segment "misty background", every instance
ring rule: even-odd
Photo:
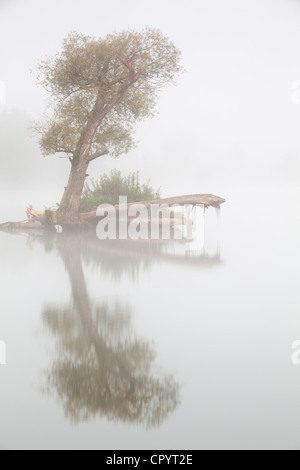
[[[210,192],[227,199],[221,210],[221,225],[214,209],[207,211],[204,249],[193,252],[190,245],[144,243],[104,248],[98,241],[90,246],[88,238],[70,245],[65,237],[24,236],[1,233],[0,252],[1,305],[0,338],[7,344],[7,366],[1,369],[1,423],[0,448],[14,448],[199,449],[300,449],[300,368],[291,362],[292,344],[299,339],[300,215],[299,207],[300,101],[300,0],[75,0],[0,0],[0,222],[24,220],[26,207],[31,203],[38,211],[60,202],[70,169],[69,161],[56,156],[42,157],[36,138],[29,130],[29,122],[40,119],[50,96],[37,85],[36,68],[38,62],[57,53],[64,38],[73,30],[98,37],[129,28],[141,30],[146,26],[158,28],[182,51],[184,73],[176,87],[168,87],[159,98],[156,116],[136,125],[137,148],[116,160],[106,156],[91,164],[88,173],[95,178],[116,168],[125,174],[139,169],[142,181],[151,178],[154,188],[161,186],[163,196]],[[80,294],[85,307],[87,297],[91,306],[116,306],[131,319],[132,337],[154,343],[157,350],[156,372],[164,371],[180,381],[181,404],[159,428],[150,430],[96,417],[75,427],[66,417],[54,394],[46,398],[41,392],[42,372],[57,360],[56,339],[67,331],[62,327],[55,336],[46,325],[44,312],[53,306],[63,320],[66,312],[74,310],[73,320],[69,315],[70,335],[80,319],[80,308],[73,309]],[[86,340],[86,331],[83,327],[74,338]]]
[[[179,78],[177,87],[168,87],[159,97],[156,116],[136,125],[137,147],[116,161],[107,155],[90,165],[89,174],[95,177],[116,167],[126,174],[139,169],[142,181],[150,178],[154,187],[162,187],[163,197],[191,193],[213,193],[228,199],[233,190],[242,194],[256,189],[268,196],[268,190],[272,187],[283,193],[288,187],[297,187],[300,171],[299,159],[300,143],[300,107],[293,98],[293,84],[300,79],[300,0],[131,0],[126,2],[119,0],[54,0],[50,1],[28,0],[0,0],[0,80],[2,84],[0,111],[0,222],[25,219],[25,209],[30,203],[37,209],[53,206],[60,201],[70,168],[69,162],[56,156],[42,157],[36,138],[29,130],[30,121],[41,119],[49,97],[48,93],[36,85],[36,67],[39,61],[52,56],[59,51],[64,38],[73,30],[98,37],[128,28],[140,30],[147,26],[158,28],[182,51],[185,74]],[[4,103],[3,82],[7,91]]]

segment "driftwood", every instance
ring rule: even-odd
[[[32,220],[30,221],[38,220],[39,217],[45,215],[45,212],[38,211],[34,210],[32,205],[31,205],[26,209],[26,213],[28,221]]]
[[[24,231],[31,230],[44,230],[44,225],[39,219],[45,217],[45,212],[37,211],[33,209],[31,204],[26,210],[27,220],[18,222],[8,222],[0,225],[0,230],[5,231],[15,231],[26,230]]]
[[[149,210],[153,205],[158,205],[179,206],[177,207],[188,205],[202,205],[206,208],[211,207],[218,208],[227,201],[220,197],[214,195],[204,194],[198,195],[190,195],[174,197],[160,199],[149,201],[144,201],[136,203],[131,203],[127,204],[127,211],[131,206],[140,204],[144,206]],[[90,212],[81,214],[82,218],[87,222],[91,222],[96,219],[98,220],[97,211]],[[126,205],[115,205],[114,207],[117,213],[122,209],[126,209]]]
[[[128,211],[131,206],[140,204],[147,208],[149,211],[153,205],[157,205],[161,206],[166,205],[170,207],[174,206],[197,205],[201,205],[205,208],[212,207],[219,209],[222,204],[226,202],[224,198],[209,194],[201,194],[197,195],[190,195],[167,198],[149,201],[144,201],[136,203],[130,203],[126,205],[117,205],[113,206],[117,214],[122,210]],[[31,210],[30,215],[34,217],[34,221],[32,220],[24,222],[8,222],[4,224],[0,224],[0,230],[8,231],[21,230],[29,230],[33,229],[42,230],[49,224],[49,221],[44,213]],[[98,223],[99,219],[96,210],[90,212],[81,214],[81,217],[85,225],[94,225]],[[57,225],[56,214],[55,212],[51,214],[51,222],[53,225]],[[171,220],[171,225],[176,225],[183,222],[175,219]],[[164,224],[164,217],[159,222],[160,226]],[[128,218],[129,223],[133,218]]]
[[[42,223],[38,221],[32,222],[25,221],[27,222],[9,222],[2,224],[0,224],[0,230],[5,231],[33,230],[33,229],[40,230],[44,230],[44,227]]]

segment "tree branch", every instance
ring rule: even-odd
[[[133,62],[132,60],[127,61],[123,59],[119,56],[118,57],[121,62],[129,71],[133,71],[133,66],[132,68]]]
[[[129,72],[129,77],[127,80],[120,88],[116,94],[104,107],[100,112],[97,117],[96,119],[98,122],[97,127],[99,126],[101,122],[106,116],[123,97],[128,89],[132,85],[140,78],[140,74],[135,74],[133,70]]]
[[[90,155],[88,161],[90,162],[100,157],[109,153],[109,152],[107,149],[102,151],[96,152],[94,154]]]
[[[64,149],[57,149],[56,148],[55,153],[64,153],[74,155],[74,152],[70,150]],[[67,156],[65,157],[59,157],[62,158],[70,158]]]
[[[82,147],[86,153],[89,154],[93,139],[96,132],[98,128],[103,120],[109,113],[120,101],[124,96],[130,86],[134,84],[141,76],[132,72],[127,80],[119,89],[115,95],[102,109],[98,110],[98,105],[101,100],[100,89],[98,95],[98,96],[91,115],[90,121],[86,129],[80,139],[78,143],[77,148],[75,155],[79,155],[82,151]],[[83,157],[89,162],[103,155],[108,153],[107,149],[104,153],[100,152],[100,154],[96,153],[93,155]]]

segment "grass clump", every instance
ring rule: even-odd
[[[101,204],[111,204],[115,205],[119,203],[119,196],[127,196],[129,203],[160,199],[160,189],[154,190],[150,183],[150,179],[144,184],[140,184],[139,172],[130,173],[127,177],[122,176],[121,172],[115,169],[111,171],[109,175],[105,174],[98,180],[93,179],[89,182],[85,184],[80,206],[80,212],[88,212],[96,209]]]

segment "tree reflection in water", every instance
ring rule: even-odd
[[[46,388],[49,394],[57,394],[63,405],[66,416],[74,422],[80,422],[98,416],[105,417],[110,420],[141,424],[147,427],[159,426],[179,404],[179,386],[173,376],[161,373],[156,376],[153,372],[153,365],[156,354],[152,344],[135,338],[132,331],[130,310],[125,306],[118,304],[113,307],[107,304],[93,303],[89,298],[81,259],[87,252],[94,263],[101,264],[102,257],[97,244],[78,236],[62,235],[54,239],[55,246],[61,256],[70,280],[72,292],[72,305],[66,308],[46,307],[43,312],[44,323],[56,339],[56,358],[50,370],[46,372],[47,382]],[[52,245],[48,240],[46,250]],[[111,258],[111,265],[118,266]],[[134,264],[138,258],[132,257]],[[107,255],[103,258],[107,261]],[[126,257],[127,261],[132,258]],[[105,268],[103,263],[101,269]]]

